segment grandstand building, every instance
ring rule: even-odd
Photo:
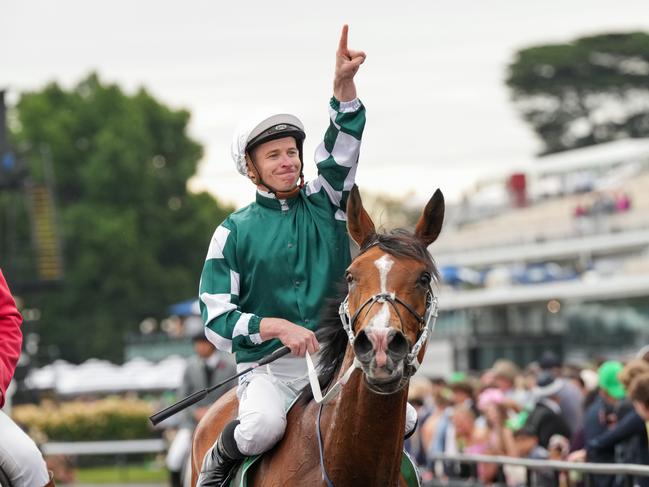
[[[454,370],[480,370],[490,367],[497,358],[507,357],[523,366],[538,359],[545,350],[552,350],[568,362],[587,363],[602,357],[621,357],[632,353],[649,341],[649,139],[631,139],[572,151],[540,159],[524,173],[523,196],[518,174],[517,196],[493,202],[492,208],[471,208],[471,197],[431,249],[444,277],[440,292],[440,314],[423,372],[432,375]],[[507,189],[512,178],[504,178],[498,183]]]

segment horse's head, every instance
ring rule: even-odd
[[[377,234],[373,222],[363,207],[358,189],[354,185],[347,204],[348,229],[351,236],[360,247],[360,253],[347,270],[348,296],[341,306],[341,316],[352,342],[355,355],[362,367],[368,387],[376,393],[390,394],[403,388],[423,357],[430,318],[436,314],[436,302],[431,285],[437,271],[426,248],[439,237],[444,215],[444,197],[438,189],[426,205],[413,233],[398,230],[387,234]]]

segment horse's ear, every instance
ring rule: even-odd
[[[347,205],[347,225],[349,234],[352,238],[360,247],[367,237],[375,233],[375,227],[370,217],[364,208],[357,185],[353,185],[348,198]]]
[[[416,226],[415,235],[418,238],[427,246],[434,242],[440,234],[444,217],[445,209],[444,196],[438,188],[434,194],[428,202]]]

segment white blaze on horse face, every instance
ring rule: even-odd
[[[380,284],[381,289],[380,294],[387,294],[387,276],[394,263],[393,259],[389,255],[385,254],[374,262],[374,264],[377,268],[379,272]],[[384,301],[382,308],[377,314],[373,316],[369,326],[379,326],[388,327],[390,320],[390,312],[388,303]]]
[[[389,255],[385,254],[380,258],[375,261],[374,264],[377,268],[379,272],[381,291],[382,295],[387,293],[387,276],[392,267],[394,263],[392,259]]]

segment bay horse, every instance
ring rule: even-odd
[[[318,405],[313,399],[308,387],[287,415],[287,426],[283,439],[252,466],[248,476],[248,485],[257,487],[302,486],[370,487],[406,485],[400,474],[404,437],[407,388],[411,376],[424,358],[430,315],[436,315],[436,303],[431,284],[439,275],[427,248],[440,234],[444,215],[444,199],[440,190],[436,191],[423,210],[413,234],[402,229],[379,234],[363,206],[358,189],[354,185],[347,201],[347,223],[349,234],[360,247],[360,252],[345,272],[348,294],[340,306],[340,313],[323,313],[319,334],[321,341],[319,382],[324,389],[356,365],[337,396],[325,405]],[[233,389],[212,405],[195,430],[192,449],[192,485],[195,485],[205,455],[225,425],[236,417],[238,404],[235,393]]]

